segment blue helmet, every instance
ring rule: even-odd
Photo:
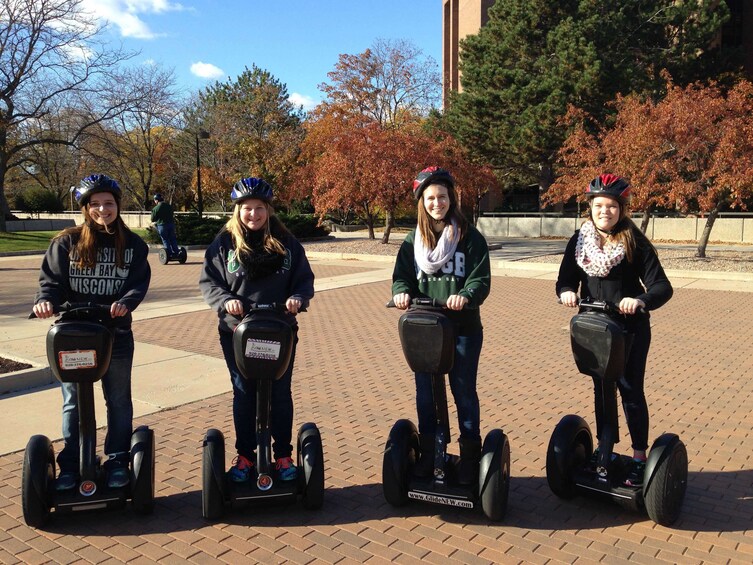
[[[274,199],[272,187],[261,178],[249,177],[240,180],[234,184],[230,197],[233,203],[238,204],[244,200],[253,198],[261,200],[269,203]]]
[[[95,174],[86,177],[80,181],[79,186],[75,189],[74,196],[78,204],[83,207],[87,204],[92,194],[102,192],[108,192],[112,194],[119,203],[122,192],[117,182],[113,179],[105,175]]]
[[[155,201],[160,202],[164,201],[164,199],[161,193],[155,193],[153,197],[153,198]]]

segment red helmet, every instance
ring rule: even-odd
[[[598,196],[605,196],[615,198],[621,203],[625,203],[630,193],[630,184],[626,179],[610,173],[606,173],[599,176],[591,181],[586,191],[586,197],[591,198]]]
[[[455,181],[451,174],[446,170],[435,166],[431,166],[424,169],[419,173],[413,183],[413,193],[416,200],[419,200],[424,189],[431,184],[436,183],[447,186],[448,190],[454,189],[455,185]]]

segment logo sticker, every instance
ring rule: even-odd
[[[96,492],[97,488],[96,483],[90,480],[86,480],[81,483],[79,487],[79,491],[82,495],[87,497],[91,496]]]
[[[58,353],[58,365],[61,370],[92,369],[97,367],[96,350],[73,350],[71,351],[62,351]]]
[[[275,361],[280,358],[281,343],[268,340],[252,339],[248,339],[244,353],[245,357],[250,358],[265,359]]]
[[[473,508],[474,506],[473,502],[467,500],[435,495],[421,492],[409,491],[408,496],[409,498],[423,501],[451,506],[466,508]]]
[[[270,475],[263,474],[258,476],[257,485],[259,489],[265,491],[271,488],[273,483],[272,479]]]

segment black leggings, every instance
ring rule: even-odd
[[[617,382],[628,427],[634,450],[644,451],[648,449],[649,421],[649,415],[644,390],[644,382],[646,363],[651,341],[651,330],[649,320],[645,318],[628,329],[635,334],[626,367],[625,375]],[[600,438],[603,425],[603,408],[601,380],[594,379],[595,405],[595,412],[597,428],[597,438]]]

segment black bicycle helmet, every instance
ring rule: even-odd
[[[441,184],[446,186],[450,189],[454,189],[455,185],[455,181],[451,174],[446,170],[435,166],[431,166],[424,169],[419,173],[413,183],[413,193],[416,200],[420,199],[423,191],[428,186],[435,183]]]
[[[160,202],[164,201],[164,199],[161,193],[155,193],[153,199],[158,202]]]
[[[261,178],[250,177],[244,178],[235,183],[230,196],[233,203],[237,204],[247,199],[254,198],[270,203],[273,199],[273,190],[271,186]]]
[[[118,203],[119,203],[121,195],[121,191],[117,182],[106,175],[99,174],[95,174],[86,177],[80,181],[79,185],[74,192],[74,196],[78,204],[83,207],[87,204],[92,194],[102,192],[107,192],[112,193]]]
[[[606,173],[599,176],[591,181],[586,191],[586,197],[591,198],[598,196],[605,196],[615,198],[622,204],[626,203],[630,193],[630,184],[626,179],[610,173]]]

